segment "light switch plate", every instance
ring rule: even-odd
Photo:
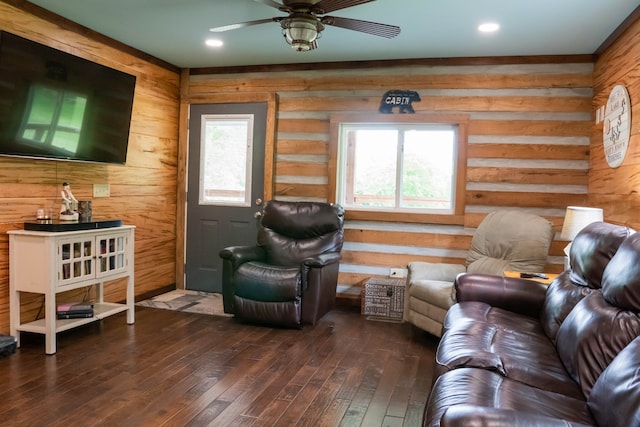
[[[105,197],[109,197],[110,195],[110,188],[109,184],[93,184],[93,196],[94,198]]]

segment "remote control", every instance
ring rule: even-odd
[[[523,278],[531,278],[548,279],[548,276],[542,273],[520,273],[520,277]]]

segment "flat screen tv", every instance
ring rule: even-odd
[[[0,155],[117,164],[126,164],[126,158],[136,77],[3,31],[0,34]]]

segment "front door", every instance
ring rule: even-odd
[[[260,211],[263,200],[264,165],[267,113],[267,103],[230,103],[226,104],[196,104],[190,106],[187,190],[185,289],[212,292],[222,292],[222,263],[218,253],[227,246],[244,245],[255,245],[258,220],[255,213]]]

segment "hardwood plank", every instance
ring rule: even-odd
[[[161,426],[198,425],[358,425],[363,421],[379,426],[384,422],[400,423],[410,417],[413,422],[424,407],[431,382],[432,368],[437,340],[405,324],[369,321],[355,311],[335,309],[316,325],[294,330],[249,325],[227,318],[138,307],[135,325],[126,325],[124,314],[113,316],[100,322],[58,334],[58,352],[51,357],[44,354],[44,341],[40,335],[24,334],[21,349],[0,363],[0,376],[5,379],[5,386],[0,392],[0,415],[19,425],[156,425]]]

